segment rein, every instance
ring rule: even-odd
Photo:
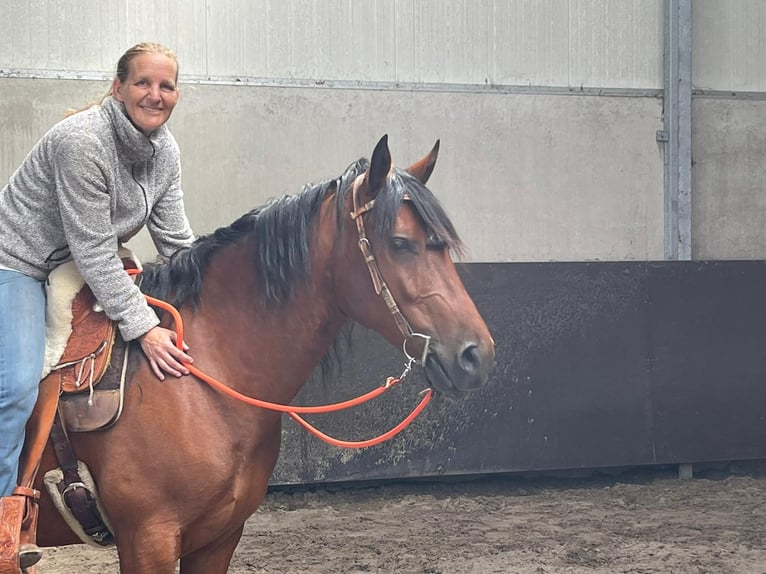
[[[433,389],[427,388],[420,392],[423,397],[415,408],[398,424],[386,432],[370,439],[358,441],[348,441],[334,438],[322,432],[305,420],[300,414],[328,413],[354,407],[374,399],[405,380],[412,367],[418,360],[409,354],[406,346],[408,338],[422,338],[425,342],[419,363],[424,365],[428,353],[431,337],[414,331],[398,307],[381,273],[367,237],[362,216],[373,208],[374,200],[358,207],[357,191],[360,179],[353,183],[352,195],[354,211],[349,215],[356,223],[359,239],[358,244],[368,268],[376,294],[381,296],[404,337],[402,348],[407,360],[404,370],[397,378],[389,377],[384,384],[356,398],[332,404],[316,406],[299,406],[287,405],[261,400],[241,393],[202,371],[192,364],[184,364],[190,373],[214,388],[227,395],[246,404],[274,411],[286,413],[311,434],[320,439],[334,446],[346,448],[362,448],[376,445],[391,439],[407,427],[425,408],[433,396]],[[143,295],[149,304],[169,312],[174,320],[176,328],[176,347],[183,351],[183,321],[179,312],[172,304],[150,296]],[[128,275],[138,275],[141,271],[136,269],[127,269]]]
[[[420,393],[424,396],[415,408],[397,425],[386,432],[370,439],[359,441],[348,441],[337,439],[323,433],[306,421],[298,413],[306,414],[334,412],[362,404],[375,398],[402,382],[409,373],[414,359],[410,358],[401,375],[397,378],[389,377],[385,383],[369,392],[354,399],[332,404],[316,406],[295,406],[269,402],[248,396],[235,390],[190,364],[185,364],[190,373],[225,394],[246,404],[289,414],[299,424],[316,437],[334,446],[349,448],[362,448],[377,445],[395,436],[405,428],[418,416],[431,400],[433,392],[429,387]],[[145,295],[147,302],[152,305],[164,309],[172,315],[175,322],[177,336],[176,347],[183,350],[183,321],[177,309],[170,303]]]

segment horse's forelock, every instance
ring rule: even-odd
[[[379,193],[375,201],[371,226],[372,233],[378,237],[390,237],[401,207],[406,197],[422,220],[429,235],[445,243],[449,249],[459,254],[463,251],[463,245],[451,221],[438,200],[431,191],[407,171],[396,168],[387,180],[387,189]]]

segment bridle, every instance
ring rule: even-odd
[[[352,184],[352,194],[353,210],[350,214],[351,218],[356,224],[358,235],[358,244],[368,269],[376,294],[382,297],[398,328],[404,337],[402,349],[409,362],[408,367],[419,361],[409,354],[406,347],[408,338],[420,338],[425,341],[419,364],[424,367],[429,351],[431,336],[415,332],[399,308],[391,292],[382,275],[372,250],[371,245],[366,233],[363,215],[373,209],[375,202],[374,198],[363,205],[359,206],[358,192],[365,175],[360,175]],[[412,201],[408,194],[404,194],[404,201]]]

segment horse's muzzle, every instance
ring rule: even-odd
[[[494,363],[494,346],[485,343],[469,342],[463,342],[456,351],[449,351],[434,341],[426,358],[424,368],[427,380],[435,390],[449,394],[460,394],[475,391],[486,385],[490,371]]]

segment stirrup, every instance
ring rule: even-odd
[[[19,554],[19,564],[22,571],[35,565],[42,559],[42,550],[35,544],[28,543],[20,545]]]

